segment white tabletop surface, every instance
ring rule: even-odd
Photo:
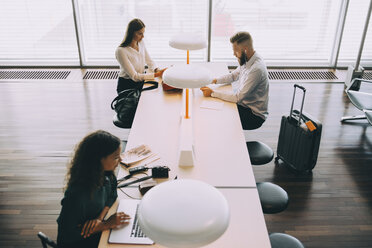
[[[254,177],[244,139],[236,104],[225,102],[212,98],[205,98],[198,89],[193,89],[193,104],[192,119],[194,123],[194,140],[196,159],[195,167],[178,167],[177,156],[180,118],[180,114],[183,107],[182,95],[180,93],[164,92],[160,86],[158,89],[142,93],[133,126],[128,139],[127,150],[141,144],[148,144],[160,159],[149,165],[168,165],[171,169],[170,179],[176,175],[180,178],[187,178],[198,179],[217,187],[226,198],[229,204],[231,217],[229,226],[225,233],[218,239],[205,247],[216,248],[232,247],[236,248],[255,247],[265,248],[271,247],[257,191]],[[228,73],[226,65],[219,63],[201,64],[211,70],[215,77]],[[107,242],[110,231],[106,230],[102,234],[99,247],[131,247],[140,248],[149,246],[109,244]],[[119,191],[118,200],[129,197],[141,198],[137,187],[122,188],[126,195]],[[118,176],[119,178],[127,174],[126,169],[120,168]],[[219,104],[216,109],[199,108],[201,105],[214,107],[215,103]],[[117,203],[110,210],[111,215],[116,211]],[[224,86],[225,90],[231,90],[231,86]],[[150,247],[162,247],[156,244]],[[146,160],[138,163],[144,164]],[[146,161],[150,161],[154,158],[150,158]]]
[[[182,94],[175,92],[164,92],[160,86],[157,90],[146,91],[142,93],[130,134],[128,138],[127,149],[143,144],[149,145],[154,153],[161,158],[156,165],[162,164],[170,167],[172,176],[178,176],[178,178],[190,178],[204,181],[214,186],[221,187],[256,187],[256,184],[245,142],[244,134],[241,126],[236,104],[209,97],[204,97],[199,89],[193,89],[193,105],[192,118],[194,125],[194,141],[196,161],[194,167],[179,167],[177,154],[179,141],[179,131],[181,114],[183,106]],[[210,69],[215,77],[228,73],[226,65],[219,63],[199,64]],[[223,106],[219,110],[200,108],[202,102],[219,103]],[[120,170],[118,176],[119,178],[128,173],[124,170]],[[222,86],[227,90],[231,90],[231,86]]]

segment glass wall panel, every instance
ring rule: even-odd
[[[243,0],[239,1],[223,0],[213,0],[213,7],[211,57],[213,61],[219,61],[228,59],[234,62],[231,46],[229,39],[231,35],[238,31],[246,31],[250,32],[253,38],[255,50],[264,57],[268,65],[328,65],[330,62],[340,9],[341,1],[337,0],[315,0],[311,1],[305,0]]]
[[[361,65],[367,67],[372,67],[372,16],[371,16],[368,27],[368,29],[366,37],[364,44],[364,48],[362,54],[361,61]]]
[[[370,0],[351,0],[349,3],[348,12],[346,17],[346,21],[340,49],[339,60],[338,65],[344,66],[349,64],[354,65],[356,61],[358,54],[362,36],[363,31],[370,2]],[[369,23],[369,27],[366,39],[364,45],[364,49],[362,54],[362,58],[361,65],[367,65],[372,66],[372,26],[371,19]]]
[[[145,41],[146,45],[151,57],[156,61],[163,60],[186,60],[186,52],[174,49],[169,46],[169,40],[172,35],[181,32],[191,32],[198,33],[207,39],[208,19],[208,0],[192,0],[188,1],[178,0],[160,0],[156,1],[150,0],[79,0],[78,5],[84,50],[85,59],[88,65],[101,64],[117,64],[114,54],[116,48],[120,44],[124,37],[127,25],[133,18],[139,18],[146,24]],[[206,60],[207,49],[196,51],[191,51],[190,56],[191,60]]]
[[[269,66],[332,66],[331,62],[342,1],[334,0],[212,0],[211,41],[211,61],[220,61],[236,64],[229,39],[236,31],[249,31],[252,35],[256,51],[262,55]],[[80,38],[83,65],[111,66],[117,64],[114,55],[115,50],[124,37],[128,22],[134,18],[141,18],[146,26],[145,41],[150,54],[155,61],[184,61],[187,53],[168,46],[170,37],[180,32],[191,32],[200,34],[207,40],[208,32],[209,0],[90,0],[75,0],[78,29]],[[71,0],[0,0],[0,66],[45,65],[63,65],[70,66],[79,65],[79,59]],[[356,61],[370,0],[350,0],[337,66],[346,66]],[[372,67],[372,20],[371,18],[364,46],[361,65],[367,67]],[[207,61],[207,49],[189,52],[192,61]]]
[[[72,12],[72,5],[70,0],[1,0],[0,5],[0,65],[79,65],[78,52]]]

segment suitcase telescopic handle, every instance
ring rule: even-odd
[[[291,107],[290,113],[289,115],[291,119],[292,117],[293,112],[293,108],[296,92],[296,88],[300,88],[303,92],[302,104],[301,105],[300,113],[298,121],[298,125],[300,125],[301,120],[302,116],[302,114],[304,102],[306,90],[304,87],[296,84],[294,84],[294,90],[292,102]]]

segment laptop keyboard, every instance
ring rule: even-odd
[[[130,237],[142,238],[146,238],[145,234],[142,231],[138,223],[138,219],[137,215],[139,206],[139,203],[136,208],[135,218],[134,219],[133,223]]]

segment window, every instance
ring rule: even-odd
[[[124,37],[127,25],[133,18],[140,18],[146,25],[145,39],[146,46],[151,56],[155,61],[164,60],[186,60],[186,52],[174,49],[169,46],[169,40],[172,35],[181,32],[193,32],[202,35],[207,39],[208,17],[208,1],[193,0],[189,1],[170,0],[160,0],[155,2],[151,0],[144,0],[140,1],[132,0],[113,0],[109,1],[105,0],[80,0],[78,8],[79,9],[80,19],[86,64],[90,65],[95,64],[112,64],[117,65],[114,55],[115,50]],[[207,49],[197,51],[190,51],[191,60],[206,61]]]
[[[207,49],[190,51],[190,61],[203,61],[226,62],[230,64],[237,65],[229,39],[236,31],[247,31],[252,34],[255,50],[264,57],[268,66],[334,66],[335,55],[338,50],[337,43],[340,17],[345,0],[187,0],[71,0],[1,0],[0,5],[0,66],[40,66],[47,65],[76,66],[81,64],[85,66],[118,66],[114,51],[124,38],[127,25],[132,18],[140,18],[146,24],[145,40],[147,48],[152,58],[157,62],[186,61],[186,52],[169,47],[170,38],[180,32],[196,33],[208,40],[208,34],[211,33],[210,54]],[[370,0],[350,0],[337,63],[338,66],[346,66],[355,63],[358,53]],[[372,19],[371,17],[362,55],[361,66],[372,67]],[[75,26],[72,2],[75,2],[76,30]],[[80,48],[79,47],[76,39],[78,33]],[[78,56],[80,49],[81,61]],[[212,18],[209,24],[209,14]]]
[[[0,4],[0,65],[79,65],[79,60],[73,18],[71,1],[67,0],[50,1],[48,0],[2,0]]]
[[[303,64],[301,65],[315,64],[328,65],[330,61],[338,18],[341,5],[339,0],[315,0],[311,1],[303,0],[289,0],[285,1],[277,0],[254,0],[238,1],[218,0],[213,2],[212,37],[211,49],[212,51],[212,61],[222,61],[228,59],[231,61],[235,61],[232,55],[232,50],[229,39],[232,34],[238,31],[247,31],[251,33],[254,43],[255,50],[263,56],[268,64],[274,65],[293,64]]]
[[[358,54],[365,23],[367,13],[370,2],[369,0],[360,0],[356,1],[350,1],[346,18],[346,21],[340,49],[339,60],[339,65],[355,65]],[[372,67],[372,17],[369,22],[368,30],[366,38],[362,55],[361,65],[364,66],[368,65]]]

